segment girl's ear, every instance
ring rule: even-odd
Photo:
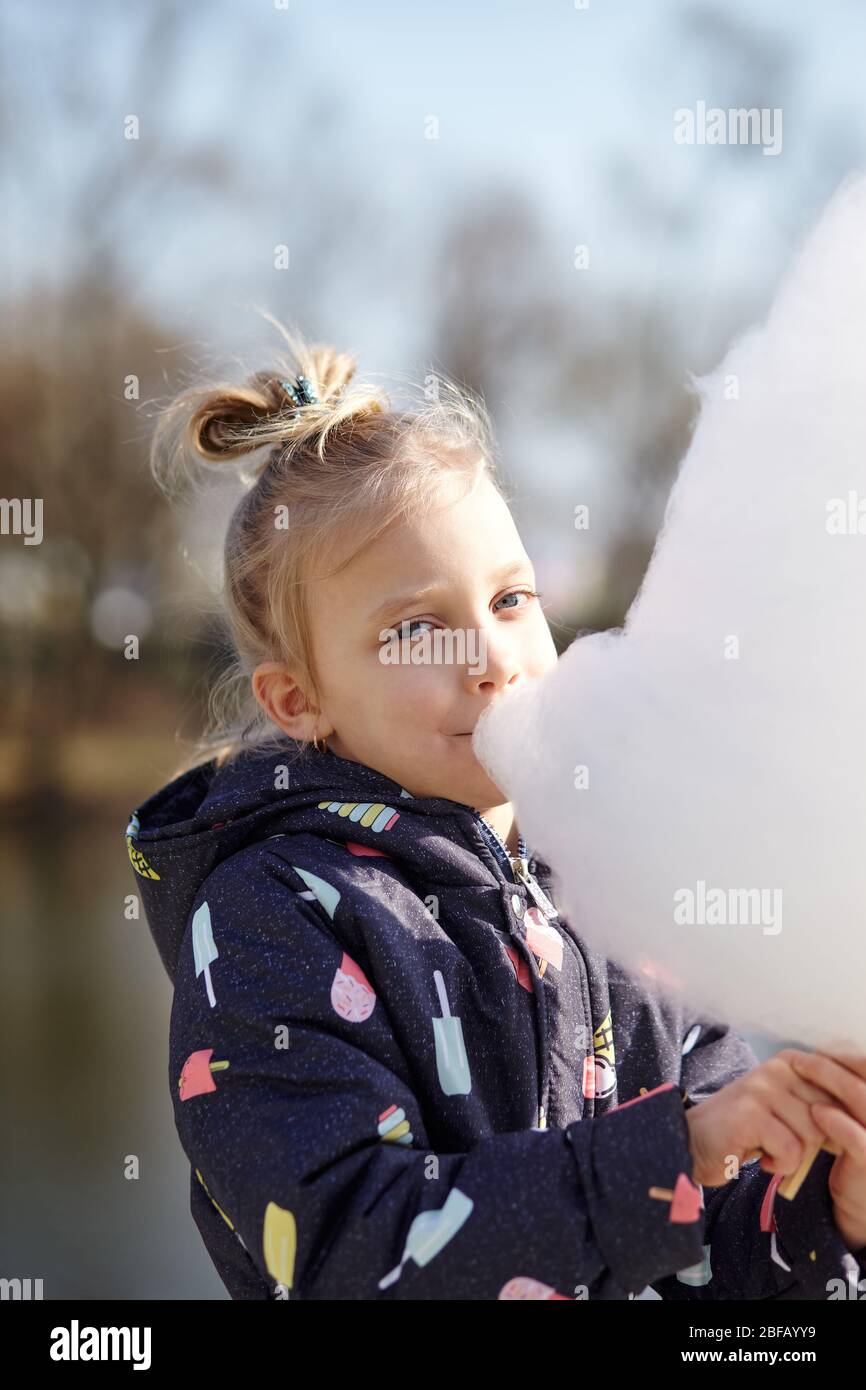
[[[270,720],[291,737],[302,740],[312,740],[315,733],[317,720],[321,718],[321,712],[312,708],[304,692],[284,665],[274,661],[259,664],[252,676],[252,688],[256,699]]]

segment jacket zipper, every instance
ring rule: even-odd
[[[487,841],[497,854],[506,872],[510,869],[513,880],[524,886],[548,920],[559,915],[557,910],[529,870],[529,862],[527,848],[522,835],[518,835],[518,855],[513,857],[499,835],[485,818],[477,810],[475,813],[479,826]],[[533,992],[536,1002],[536,1010],[539,1026],[539,1044],[542,1061],[539,1102],[536,1129],[547,1129],[546,1103],[547,1099],[549,1064],[547,1040],[547,1012],[543,994],[543,986],[536,988],[536,975],[532,974]]]

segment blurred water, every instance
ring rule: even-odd
[[[0,830],[0,871],[5,911],[0,943],[0,1061],[4,1118],[0,1184],[0,1276],[42,1278],[45,1299],[183,1299],[228,1297],[207,1255],[188,1209],[189,1167],[175,1132],[167,1072],[167,1043],[171,990],[144,920],[126,921],[124,898],[136,890],[127,855],[120,820],[46,825],[42,833]],[[139,1178],[124,1176],[129,1154],[139,1159]]]

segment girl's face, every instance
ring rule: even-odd
[[[339,574],[315,582],[313,605],[313,645],[322,694],[318,734],[336,754],[380,770],[414,795],[444,797],[483,809],[506,801],[474,755],[470,735],[481,712],[499,692],[536,678],[557,663],[556,648],[535,590],[535,576],[507,505],[485,476],[470,494],[455,502],[450,499],[415,522],[394,524]],[[423,662],[408,662],[413,650],[427,653]]]

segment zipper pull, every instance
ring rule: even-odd
[[[529,870],[528,861],[524,858],[515,856],[510,858],[514,880],[522,883],[538,905],[548,918],[556,918],[559,913]]]

